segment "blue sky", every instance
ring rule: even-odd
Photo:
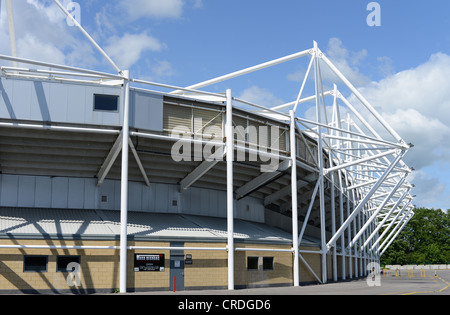
[[[377,1],[381,8],[381,27],[369,27],[366,22],[368,0],[318,0],[314,1],[292,0],[108,0],[78,0],[81,10],[81,24],[122,68],[129,68],[133,77],[186,86],[303,50],[311,48],[314,41],[391,124],[405,140],[416,144],[406,157],[407,163],[416,169],[410,180],[415,184],[416,206],[450,209],[450,87],[450,13],[450,3],[444,0],[414,1],[401,0]],[[114,71],[83,37],[76,28],[67,26],[63,15],[51,0],[14,0],[14,7],[18,56],[112,72]],[[278,67],[212,86],[209,90],[222,92],[227,88],[233,89],[233,93],[269,106],[294,100],[299,90],[298,79],[306,69],[308,59],[284,64]],[[4,0],[2,0],[0,27],[0,54],[10,54]],[[71,1],[60,0],[65,6]]]

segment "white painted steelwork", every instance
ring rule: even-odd
[[[94,86],[115,87],[121,90],[121,131],[116,128],[52,124],[48,125],[14,120],[0,122],[0,127],[117,135],[117,145],[109,152],[115,156],[122,150],[120,207],[121,219],[120,246],[64,246],[2,245],[0,248],[75,248],[120,249],[120,292],[126,292],[127,249],[176,249],[172,247],[150,247],[128,246],[127,238],[128,190],[129,175],[128,155],[130,147],[138,164],[146,185],[150,185],[145,168],[129,136],[161,141],[173,142],[178,140],[170,136],[145,130],[130,130],[130,93],[131,83],[169,89],[169,93],[153,92],[166,97],[176,97],[193,100],[208,99],[215,104],[221,103],[223,107],[225,133],[218,142],[227,149],[224,155],[226,162],[226,196],[228,228],[227,229],[227,248],[186,248],[182,249],[228,251],[228,289],[234,290],[234,251],[280,251],[293,253],[293,286],[299,286],[299,261],[303,262],[312,271],[301,253],[313,253],[321,256],[321,276],[312,273],[319,283],[326,283],[330,277],[327,273],[327,261],[332,253],[333,279],[337,281],[337,265],[340,258],[342,279],[368,273],[363,261],[377,262],[414,214],[410,191],[412,187],[406,177],[413,171],[403,161],[403,157],[412,146],[404,141],[400,136],[326,56],[314,41],[312,48],[186,87],[180,87],[132,78],[129,72],[118,68],[114,62],[57,0],[53,0],[104,57],[115,70],[116,74],[102,72],[20,58],[0,55],[0,60],[13,62],[14,66],[1,66],[0,79],[25,79],[38,81],[69,82]],[[233,224],[236,200],[277,178],[290,173],[290,183],[276,191],[265,195],[262,204],[267,206],[281,200],[278,205],[282,212],[290,211],[292,223],[292,250],[284,250],[269,248],[235,248]],[[296,100],[269,108],[233,97],[231,89],[219,94],[197,90],[211,85],[304,57],[311,57]],[[234,142],[233,121],[236,110],[251,115],[259,115],[286,127],[289,133],[285,155],[251,147],[246,147]],[[240,151],[257,153],[267,157],[279,157],[283,164],[276,176],[257,177],[236,189],[233,179],[234,153]],[[189,189],[208,172],[218,165],[218,161],[204,161],[179,182],[180,193]],[[311,219],[318,226],[321,246],[319,251],[300,250],[300,244]],[[314,102],[316,119],[306,119],[297,115],[299,106],[310,102]],[[337,76],[332,90],[324,91],[322,74],[324,66]],[[114,159],[104,158],[105,167],[98,172],[98,185],[102,184]],[[314,95],[304,96],[311,70],[314,74]],[[298,228],[301,202],[306,202],[301,230]],[[51,69],[34,69],[16,66],[17,62]],[[305,158],[301,158],[297,148],[304,146]],[[315,219],[311,217],[312,209],[317,209],[319,214]],[[204,144],[205,140],[192,139],[192,143]],[[252,110],[239,108],[239,104],[250,106]],[[304,191],[307,184],[315,188]],[[352,95],[344,98],[344,90]],[[290,194],[290,202],[282,201]],[[369,120],[376,122],[377,126],[370,124]],[[332,97],[332,101],[327,104],[328,97]]]

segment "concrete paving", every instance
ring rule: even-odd
[[[436,278],[433,271],[427,271],[422,277],[418,269],[413,272],[412,276],[405,270],[397,278],[395,272],[391,272],[386,276],[381,276],[379,286],[369,286],[366,278],[350,281],[320,285],[312,285],[296,287],[278,287],[247,289],[236,290],[232,291],[224,290],[200,290],[172,292],[170,291],[163,291],[143,293],[136,293],[134,294],[157,295],[192,296],[220,295],[233,296],[241,296],[250,295],[254,296],[299,295],[450,295],[450,270],[438,270]],[[370,284],[376,284],[373,281],[369,281]]]

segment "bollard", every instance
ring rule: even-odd
[[[175,293],[176,290],[175,285],[175,276],[173,276],[173,292]]]
[[[437,278],[437,270],[435,268],[435,273],[434,277]]]

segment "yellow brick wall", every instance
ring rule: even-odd
[[[221,251],[197,250],[193,251],[185,250],[185,254],[191,254],[193,263],[190,265],[185,265],[185,277],[184,281],[186,290],[190,287],[196,288],[201,287],[211,287],[226,288],[228,284],[227,267],[227,258],[228,256],[227,251]],[[185,243],[185,247],[199,247],[220,248],[224,248],[226,244],[220,243],[209,243],[205,244],[193,243]]]
[[[159,250],[161,249],[151,250],[147,249],[141,250],[137,249],[128,251],[128,257],[127,288],[144,289],[162,289],[169,290],[170,284],[170,250]],[[165,261],[164,265],[166,269],[163,271],[148,271],[134,272],[134,254],[164,254]],[[127,245],[132,246],[164,247],[170,247],[170,242],[130,242]]]
[[[300,253],[317,276],[321,279],[321,255],[313,253]],[[300,283],[305,282],[316,282],[316,278],[314,276],[309,270],[305,264],[300,260],[299,264],[300,268],[299,274],[299,278]],[[321,248],[311,247],[300,247],[300,250],[317,251]]]
[[[80,291],[95,288],[117,288],[119,281],[118,277],[111,276],[119,273],[119,250],[102,250],[86,249],[82,250],[74,249],[0,249],[0,290],[22,290],[33,291],[50,290],[56,292],[63,290],[67,290],[76,289]],[[57,272],[57,255],[66,256],[81,256],[81,260],[80,287],[69,287],[67,280],[68,272]],[[20,241],[1,240],[0,244],[11,245],[21,244],[32,245],[66,245],[70,246],[77,245],[114,246],[118,246],[118,242],[112,241],[97,241],[93,242],[79,241],[28,240]],[[48,256],[47,272],[24,272],[24,255]]]
[[[100,249],[72,249],[68,250],[60,249],[56,250],[48,249],[0,249],[0,291],[12,291],[16,290],[39,291],[49,290],[55,292],[74,289],[80,292],[87,292],[91,289],[112,291],[119,287],[119,250]],[[239,251],[235,253],[235,283],[236,287],[247,286],[292,285],[292,276],[293,256],[291,252]],[[170,286],[170,250],[149,250],[128,250],[127,288],[169,290]],[[227,288],[228,277],[227,266],[227,251],[221,251],[197,250],[191,251],[187,249],[183,253],[192,255],[193,265],[185,265],[185,288]],[[67,281],[68,272],[56,272],[56,260],[58,255],[81,256],[81,287],[69,287]],[[134,254],[165,254],[165,270],[160,272],[134,272]],[[17,244],[36,245],[70,245],[97,246],[119,246],[119,241],[89,241],[23,240],[0,240],[0,244],[11,245]],[[48,255],[47,272],[24,272],[23,260],[25,255]],[[262,266],[257,270],[247,270],[247,260],[249,256],[256,257],[274,257],[274,270],[262,270]],[[303,253],[302,255],[317,275],[321,278],[321,260],[320,255]],[[290,245],[275,245],[245,244],[235,243],[236,247],[243,248],[269,248],[290,249]],[[315,278],[300,260],[300,282],[314,282]],[[170,247],[170,242],[130,242],[129,245],[160,247]],[[185,243],[185,247],[211,247],[225,248],[225,243]],[[310,250],[318,250],[318,248],[304,248]]]
[[[103,249],[0,249],[0,291],[22,290],[33,291],[44,291],[48,290],[56,292],[67,290],[77,290],[81,292],[92,289],[113,291],[119,287],[119,279],[120,261],[119,250]],[[158,289],[169,288],[170,268],[170,250],[137,250],[128,252],[127,288],[153,288]],[[164,254],[166,270],[162,272],[134,272],[134,253],[153,253]],[[68,272],[56,272],[57,258],[59,256],[81,256],[80,287],[70,287],[67,282]],[[24,244],[28,245],[107,246],[119,246],[119,241],[89,241],[19,240],[13,241],[1,239],[0,244],[11,245]],[[48,256],[47,272],[24,272],[24,255]],[[165,242],[140,242],[139,246],[155,246],[168,247],[171,243]],[[129,242],[130,247],[135,243]]]
[[[288,285],[292,284],[292,268],[293,256],[291,252],[277,252],[255,251],[237,251],[235,254],[235,286],[259,286],[282,285]],[[237,244],[236,246],[240,248],[263,248],[286,249],[291,249],[291,246],[284,246],[245,244]],[[247,257],[258,257],[258,270],[248,270],[247,261]],[[273,257],[273,270],[263,270],[262,261],[262,257]]]

